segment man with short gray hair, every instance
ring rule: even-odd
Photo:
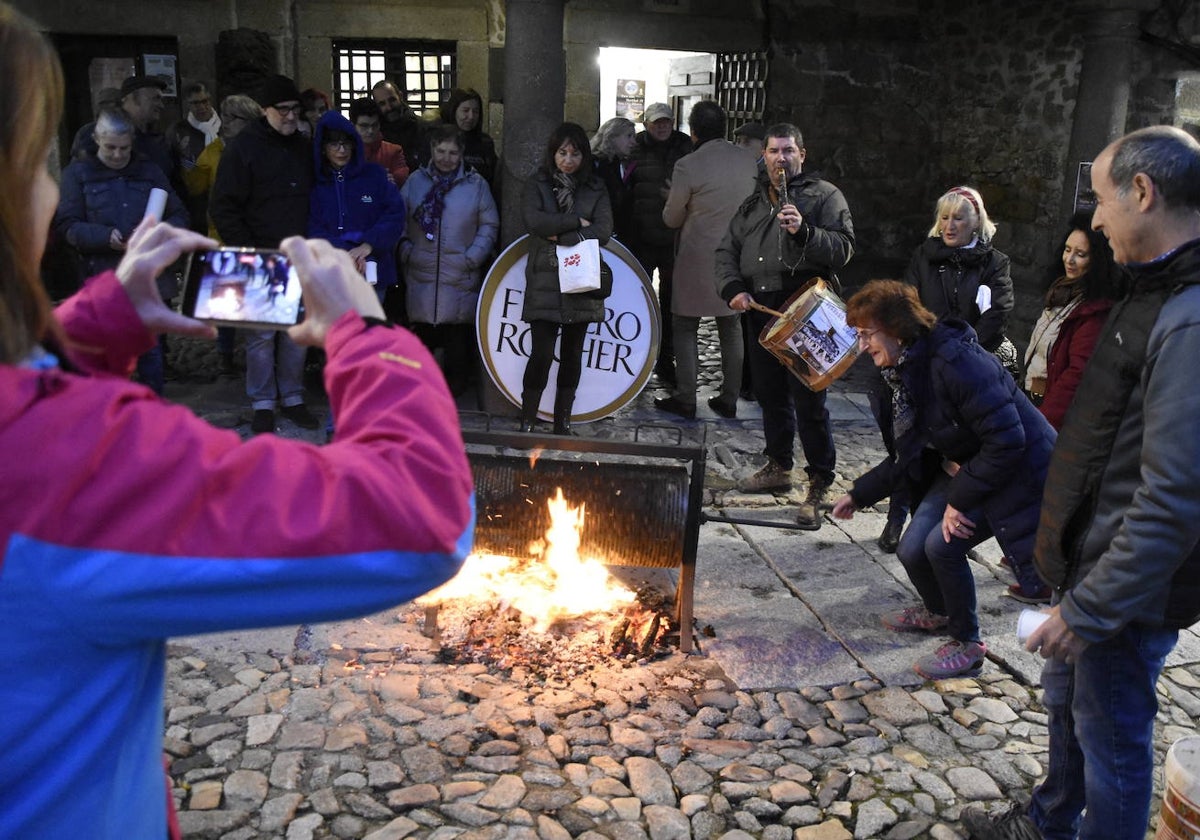
[[[1200,391],[1195,384],[1194,366],[1200,355],[1200,143],[1180,129],[1162,126],[1136,131],[1105,147],[1092,166],[1092,186],[1098,201],[1092,226],[1107,236],[1116,261],[1128,267],[1130,294],[1113,307],[1060,430],[1048,474],[1034,557],[1040,576],[1055,589],[1055,600],[1044,623],[1030,635],[1025,647],[1046,657],[1042,680],[1049,721],[1050,753],[1046,779],[1034,791],[1028,808],[993,817],[976,810],[965,811],[962,820],[976,838],[1081,838],[1085,840],[1143,840],[1148,825],[1154,773],[1153,739],[1159,674],[1182,629],[1200,621]]]
[[[161,220],[186,228],[188,221],[186,210],[158,166],[134,149],[135,126],[123,109],[101,111],[94,125],[95,152],[82,160],[73,161],[62,173],[61,193],[53,228],[79,253],[80,281],[85,281],[117,266],[124,253],[129,236],[144,216],[152,189],[165,189],[169,197]],[[138,376],[157,393],[163,393],[165,378],[164,357],[160,344],[138,359]],[[166,300],[174,294],[174,275],[165,271],[160,280],[160,292]]]

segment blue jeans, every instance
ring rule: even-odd
[[[1140,840],[1146,835],[1154,775],[1153,728],[1157,707],[1155,686],[1166,657],[1177,642],[1178,631],[1129,624],[1112,638],[1089,645],[1073,666],[1056,659],[1047,660],[1042,673],[1045,705],[1049,714],[1050,754],[1046,779],[1035,790],[1027,813],[1047,840]]]
[[[277,399],[284,408],[304,404],[303,378],[306,348],[296,344],[284,331],[268,330],[253,330],[246,333],[247,383],[247,392],[254,410],[275,409]]]
[[[944,472],[940,472],[912,515],[912,521],[901,537],[896,554],[929,612],[949,617],[947,632],[954,639],[965,642],[980,642],[980,634],[976,611],[976,596],[975,583],[966,552],[990,537],[993,531],[980,510],[960,511],[965,517],[976,523],[975,533],[968,539],[952,538],[948,544],[943,540],[941,524],[947,501],[951,479]]]

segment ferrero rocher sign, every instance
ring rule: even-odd
[[[612,414],[631,402],[649,381],[657,356],[660,332],[660,314],[651,281],[632,253],[613,238],[600,253],[613,272],[613,292],[605,302],[605,321],[590,325],[583,349],[583,370],[573,409],[572,421],[578,423],[594,421]],[[481,289],[477,311],[477,328],[484,367],[500,392],[515,405],[520,406],[521,384],[530,349],[530,326],[521,319],[529,236],[523,236],[508,246],[491,267]],[[556,344],[555,357],[539,409],[539,416],[548,420],[552,415],[558,365]]]

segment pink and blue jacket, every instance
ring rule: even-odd
[[[246,442],[123,378],[152,341],[111,271],[95,280],[56,312],[72,344],[71,362],[79,371],[0,366],[0,704],[0,838],[163,838],[169,822],[162,767],[164,644],[169,636],[340,619],[378,611],[420,595],[454,576],[471,547],[474,518],[472,482],[454,405],[434,360],[413,335],[403,330],[369,326],[353,312],[342,317],[327,334],[326,387],[339,424],[335,441],[323,447],[263,434]]]

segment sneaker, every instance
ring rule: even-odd
[[[755,473],[738,481],[737,486],[738,491],[750,493],[762,493],[778,491],[789,491],[792,487],[792,470],[783,468],[773,460],[769,459],[767,464]]]
[[[320,425],[318,418],[303,403],[295,405],[282,407],[281,412],[284,416],[300,427],[306,429],[317,429]]]
[[[830,484],[810,479],[805,499],[798,508],[796,522],[799,529],[812,531],[819,530],[824,521],[821,508],[825,503]]]
[[[719,396],[715,396],[708,399],[708,407],[721,417],[732,419],[737,417],[737,406],[735,401],[732,405],[722,402]]]
[[[935,632],[944,629],[948,624],[948,616],[934,614],[921,604],[882,614],[881,619],[884,626],[895,631]]]
[[[1049,604],[1051,600],[1052,590],[1048,585],[1043,584],[1035,590],[1031,591],[1025,590],[1018,584],[1013,584],[1007,588],[1007,596],[1021,603],[1032,605],[1040,605]]]
[[[263,409],[259,410],[255,410],[251,425],[251,430],[253,434],[269,433],[275,431],[275,416],[273,411],[269,409]]]
[[[695,419],[696,413],[696,408],[694,404],[689,406],[675,396],[669,396],[654,399],[654,406],[659,410],[674,414],[687,419]]]
[[[898,544],[904,528],[904,523],[888,521],[877,539],[877,546],[886,554],[893,554],[897,551]]]
[[[988,649],[982,642],[963,642],[956,640],[951,640],[938,648],[933,654],[920,658],[914,665],[915,672],[926,679],[937,680],[963,676],[976,676],[980,671]]]
[[[963,826],[974,840],[1041,840],[1042,836],[1036,826],[1021,808],[1014,806],[1004,813],[996,815],[990,815],[979,807],[969,807],[961,813],[960,818]]]

